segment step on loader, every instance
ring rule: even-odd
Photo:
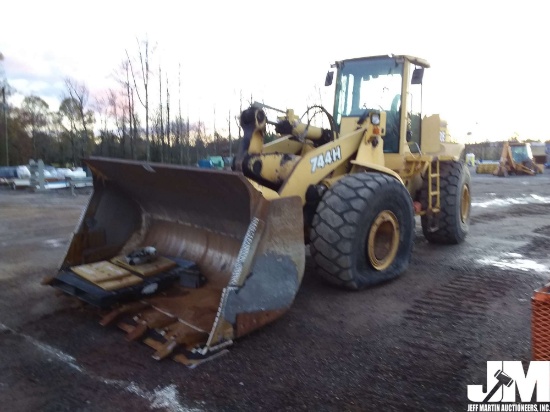
[[[295,115],[293,110],[279,110],[276,118],[270,121],[266,113],[275,109],[258,103],[240,113],[244,135],[231,171],[226,171],[93,157],[85,161],[93,173],[94,192],[78,224],[58,273],[44,282],[103,309],[102,325],[115,324],[127,332],[128,339],[141,340],[155,349],[154,359],[170,357],[191,367],[223,352],[234,340],[280,317],[289,309],[301,284],[305,265],[305,245],[309,246],[316,274],[340,288],[356,290],[394,279],[408,269],[415,233],[415,215],[419,215],[424,235],[430,243],[459,244],[468,234],[470,205],[470,175],[460,158],[463,146],[442,141],[439,115],[423,116],[421,109],[422,77],[429,63],[416,57],[387,55],[339,61],[327,75],[326,86],[336,85],[333,115],[318,105],[307,110],[307,121]],[[279,138],[264,145],[267,123],[274,125]],[[316,114],[325,117],[328,127],[313,125]],[[131,258],[149,256],[146,263],[131,265]]]

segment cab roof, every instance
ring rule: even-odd
[[[409,55],[399,55],[389,54],[387,55],[367,56],[363,57],[348,59],[341,60],[336,62],[336,66],[340,63],[351,61],[362,60],[376,59],[385,58],[402,58],[407,60],[413,64],[426,68],[431,67],[427,60],[417,57]]]

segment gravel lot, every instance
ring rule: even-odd
[[[317,278],[309,266],[293,308],[280,320],[236,342],[228,354],[193,370],[168,360],[157,362],[151,358],[152,350],[141,343],[128,342],[116,327],[101,328],[95,310],[58,296],[52,288],[39,285],[42,278],[54,273],[66,250],[68,238],[89,196],[85,191],[74,197],[66,192],[32,193],[0,189],[0,400],[1,411],[114,411],[353,410],[467,410],[466,385],[485,382],[487,360],[530,360],[530,299],[534,289],[550,280],[550,173],[541,176],[500,178],[472,173],[473,206],[471,232],[465,243],[458,246],[432,246],[423,239],[419,223],[411,267],[402,277],[386,285],[355,293],[332,288]]]

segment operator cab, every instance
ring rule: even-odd
[[[380,56],[339,61],[334,64],[337,69],[335,97],[334,102],[334,117],[337,130],[341,135],[356,129],[357,119],[368,110],[382,111],[386,112],[386,126],[383,150],[385,154],[401,154],[406,140],[413,146],[420,147],[422,102],[422,80],[424,68],[428,68],[429,64],[424,60],[415,57],[405,56],[384,55]],[[326,85],[330,85],[332,81],[332,75],[327,74]]]

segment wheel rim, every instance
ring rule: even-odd
[[[464,224],[465,223],[469,216],[470,210],[470,202],[471,202],[469,189],[467,185],[464,185],[462,189],[461,204],[461,220]]]
[[[396,216],[390,210],[384,210],[377,215],[369,231],[367,246],[367,254],[370,262],[374,269],[380,271],[389,267],[395,259],[399,243],[399,224]]]

